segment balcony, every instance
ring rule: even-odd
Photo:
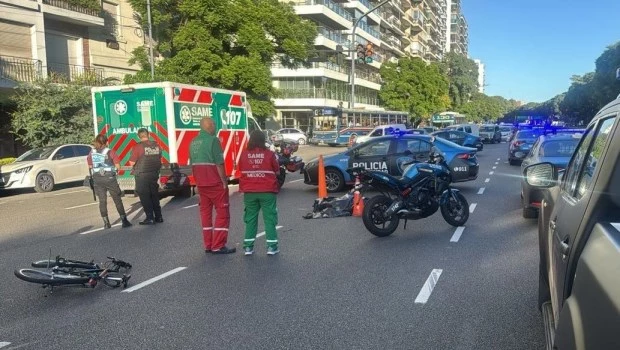
[[[365,13],[374,7],[375,5],[371,4],[369,0],[354,0],[346,2],[344,5],[347,9],[351,9],[359,11],[361,13]],[[371,13],[366,17],[368,21],[372,22],[374,24],[380,24],[380,8],[375,11]]]
[[[328,49],[335,50],[337,45],[341,45],[346,48],[351,48],[351,41],[347,39],[347,35],[342,33],[338,31],[335,31],[325,27],[317,27],[319,35],[318,35],[315,41],[315,46],[323,47]]]
[[[346,9],[330,0],[294,0],[288,2],[294,5],[296,14],[313,20],[319,23],[323,23],[331,28],[340,29],[350,29],[352,26],[352,17]]]
[[[345,101],[350,101],[350,89],[345,89],[331,88],[294,89],[278,89],[279,95],[275,102],[276,108],[282,107],[322,106],[326,104],[324,100]],[[378,98],[374,96],[365,96],[357,92],[355,98],[355,104],[365,104],[373,106],[378,106],[379,102]],[[283,101],[287,99],[294,99],[298,101]]]
[[[349,80],[351,70],[348,65],[340,65],[330,62],[313,62],[309,68],[288,69],[277,62],[272,62],[272,76],[277,78],[286,77],[307,77],[316,76],[325,77],[341,81],[348,82]],[[380,89],[381,79],[379,73],[372,73],[361,70],[356,70],[356,85],[364,86],[373,89],[378,90]],[[379,60],[379,56],[375,54],[372,59]]]
[[[0,56],[0,85],[4,85],[3,81],[8,81],[8,85],[15,85],[20,82],[33,82],[42,77],[42,66],[40,60],[8,56]]]
[[[63,22],[88,26],[104,26],[104,19],[102,13],[101,1],[97,0],[92,0],[92,7],[87,7],[75,4],[70,0],[42,0],[41,10],[46,18],[48,18]]]
[[[67,64],[63,63],[47,62],[47,76],[53,81],[57,83],[80,82],[86,85],[104,85],[106,81],[104,70],[101,68],[88,67],[79,65]]]

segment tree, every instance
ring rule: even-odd
[[[271,66],[274,58],[285,67],[295,68],[305,64],[314,50],[314,42],[317,32],[315,24],[298,16],[291,5],[272,0],[152,0],[152,19],[157,50],[165,59],[158,63],[156,69],[156,80],[166,80],[243,91],[247,93],[254,114],[263,117],[270,115],[274,110],[272,99],[278,95],[271,82]],[[128,78],[127,82],[150,81],[150,68],[146,71],[145,50],[134,51],[136,60],[144,69],[134,77]],[[146,9],[144,0],[130,0],[133,8],[141,14],[143,22],[146,17]]]
[[[11,125],[11,131],[28,147],[38,147],[66,143],[89,143],[93,136],[93,123],[90,90],[83,85],[83,81],[73,82],[61,85],[54,83],[54,77],[31,84],[24,84],[20,85],[12,99],[16,105],[16,109],[12,116]]]
[[[500,96],[488,96],[484,94],[476,92],[473,95],[470,101],[464,104],[460,108],[456,109],[461,113],[466,115],[468,121],[472,122],[493,121],[497,120],[514,108],[515,104]]]
[[[450,98],[453,109],[457,109],[471,99],[478,91],[478,65],[472,60],[463,55],[452,52],[449,52],[445,57],[442,63],[443,69],[448,76],[450,82],[449,93]]]
[[[383,82],[379,96],[383,104],[390,109],[395,110],[408,111],[415,120],[415,124],[419,123],[421,119],[430,117],[434,113],[445,111],[450,106],[450,100],[448,94],[448,79],[442,72],[440,66],[434,62],[428,65],[420,58],[402,58],[396,63],[389,62],[382,65],[380,72]]]

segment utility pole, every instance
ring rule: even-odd
[[[351,87],[351,93],[349,105],[349,108],[353,109],[355,104],[355,63],[356,57],[355,59],[356,50],[354,49],[355,45],[356,37],[356,29],[361,20],[380,7],[384,5],[391,0],[384,0],[376,6],[365,13],[360,17],[358,19],[354,19],[354,25],[353,23],[351,46],[352,44],[351,53],[351,75],[350,79]]]
[[[148,21],[149,43],[149,54],[150,60],[151,76],[151,80],[154,81],[154,56],[153,52],[152,35],[151,9],[150,0],[147,0],[147,15]]]

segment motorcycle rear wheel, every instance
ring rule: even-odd
[[[443,217],[446,222],[453,226],[458,227],[463,225],[467,222],[469,215],[469,206],[467,201],[465,197],[459,192],[454,194],[457,200],[454,199],[452,195],[449,196],[447,201],[441,205],[441,212]]]
[[[383,213],[387,210],[392,201],[389,197],[382,195],[377,195],[379,196],[372,197],[364,206],[362,217],[364,225],[371,234],[380,237],[385,237],[390,235],[397,229],[400,219],[396,214],[387,219],[383,217]]]

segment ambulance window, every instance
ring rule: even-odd
[[[252,118],[247,118],[248,122],[248,132],[250,133],[255,130],[259,130],[259,128],[257,126],[256,121]]]
[[[363,146],[358,149],[358,156],[376,156],[387,155],[389,148],[390,144],[390,140],[381,140],[383,141],[369,143]]]

